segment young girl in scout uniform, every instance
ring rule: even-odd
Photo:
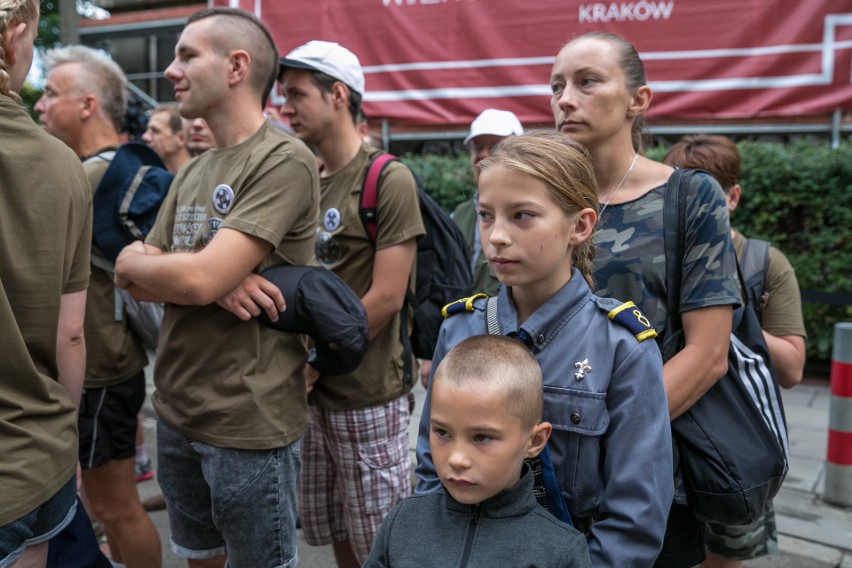
[[[593,566],[651,566],[660,549],[673,490],[670,429],[662,375],[662,365],[652,326],[635,306],[595,296],[591,291],[591,275],[594,250],[591,238],[598,212],[597,186],[587,151],[560,133],[540,131],[502,141],[489,158],[480,162],[479,195],[480,236],[485,256],[503,285],[495,301],[476,295],[445,307],[446,316],[433,361],[434,369],[453,346],[469,336],[488,333],[489,328],[524,342],[538,360],[544,375],[544,419],[554,424],[549,446],[559,484],[575,524],[586,533]],[[429,448],[430,417],[429,394],[423,410],[417,446],[418,493],[429,493],[439,487]]]

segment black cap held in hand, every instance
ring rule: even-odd
[[[277,322],[271,322],[263,311],[259,319],[267,326],[282,331],[306,334],[314,340],[317,356],[317,369],[324,375],[342,375],[354,371],[362,360],[367,349],[369,334],[366,312],[360,299],[343,280],[330,271],[321,267],[282,265],[267,268],[260,275],[276,285],[284,296],[286,308]]]

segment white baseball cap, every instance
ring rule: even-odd
[[[467,144],[474,138],[481,135],[508,136],[513,135],[522,135],[524,131],[523,127],[515,114],[509,111],[490,109],[485,109],[471,124],[469,135],[465,138],[464,143]]]
[[[338,43],[316,40],[312,40],[294,49],[286,56],[280,59],[280,67],[302,69],[322,72],[342,82],[363,97],[365,90],[365,79],[360,63],[356,55]]]

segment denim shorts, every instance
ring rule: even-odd
[[[20,518],[6,525],[0,527],[0,568],[7,568],[16,562],[23,554],[27,546],[39,544],[52,538],[66,527],[74,518],[77,506],[76,487],[76,475],[72,477],[56,494],[34,510]]]
[[[288,446],[267,450],[244,450],[212,446],[181,434],[159,420],[157,429],[158,479],[166,500],[171,530],[171,546],[176,555],[191,559],[204,559],[226,554],[229,568],[291,567],[297,564],[296,535],[296,488],[301,465],[299,439]]]

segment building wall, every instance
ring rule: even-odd
[[[207,2],[167,0],[102,0],[99,5],[111,11],[111,18],[104,20],[81,20],[78,26],[82,44],[107,51],[126,73],[138,94],[141,90],[150,102],[165,102],[174,100],[173,85],[162,76],[164,71],[174,57],[174,49],[181,30],[190,14],[207,7]]]

